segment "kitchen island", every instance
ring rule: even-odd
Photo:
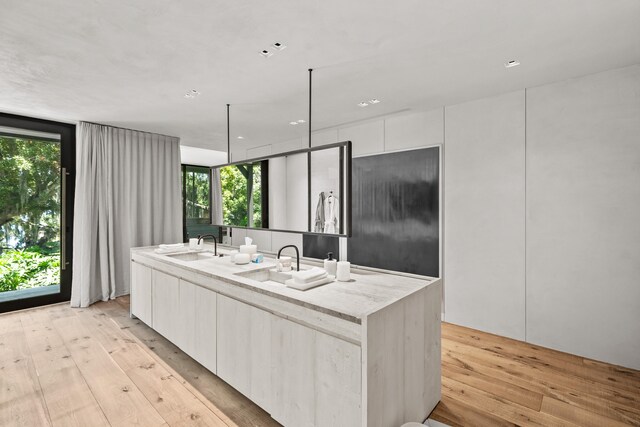
[[[260,264],[234,265],[228,256],[216,257],[209,251],[177,254],[156,254],[153,247],[131,249],[131,313],[167,338],[200,363],[264,409],[277,421],[286,426],[366,426],[395,427],[409,421],[423,421],[440,400],[440,329],[442,288],[440,279],[420,279],[403,275],[353,268],[350,282],[334,282],[305,291],[292,289],[270,279],[269,270],[276,266],[268,257]]]

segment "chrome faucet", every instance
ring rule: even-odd
[[[214,256],[217,256],[217,241],[216,237],[212,234],[205,234],[203,235],[199,235],[198,238],[198,243],[197,241],[198,246],[200,245],[201,241],[205,238],[209,237],[213,238],[214,244]]]
[[[297,263],[297,271],[300,271],[300,259],[299,250],[296,245],[290,244],[292,245],[288,245],[281,247],[277,254],[277,259],[279,259],[282,251],[287,248],[294,248],[296,253]]]

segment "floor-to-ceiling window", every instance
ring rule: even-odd
[[[75,125],[47,121],[0,113],[0,312],[8,311],[68,300],[70,296],[71,284],[72,221],[75,160]]]

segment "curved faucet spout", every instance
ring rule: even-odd
[[[277,259],[279,259],[281,254],[284,249],[289,248],[294,248],[296,253],[297,263],[297,271],[300,271],[300,257],[299,250],[296,245],[290,244],[292,245],[288,245],[281,247],[277,254]]]
[[[202,235],[199,235],[198,238],[198,243],[197,241],[198,247],[203,239],[208,237],[213,238],[214,244],[214,256],[217,256],[217,241],[216,237],[212,234],[206,234]]]

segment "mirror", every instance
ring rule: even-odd
[[[269,159],[269,223],[267,228],[275,230],[308,231],[308,193],[307,184],[308,180],[307,157],[306,152],[276,157]]]
[[[350,193],[351,142],[345,142],[300,150],[214,167],[212,172],[213,206],[212,218],[218,220],[214,225],[239,228],[268,229],[273,231],[308,232],[346,235],[349,229],[348,209]]]
[[[311,158],[311,196],[312,232],[328,234],[343,234],[343,228],[344,222],[343,218],[344,206],[342,199],[342,189],[344,188],[343,147],[336,147],[323,150],[312,151],[310,154]]]

